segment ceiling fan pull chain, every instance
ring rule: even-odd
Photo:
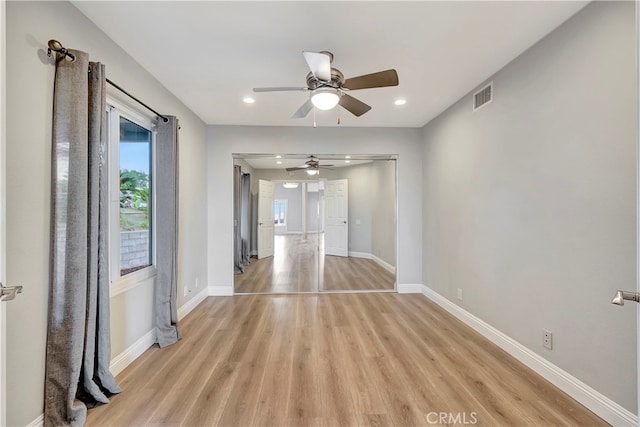
[[[337,125],[340,125],[341,123],[341,119],[340,110],[338,107],[337,112]]]
[[[316,128],[317,127],[316,118],[316,110],[314,106],[313,111],[313,128]]]

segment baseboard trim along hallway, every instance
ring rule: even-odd
[[[398,284],[398,293],[420,293],[441,307],[521,362],[603,419],[614,426],[638,426],[638,416],[629,411],[565,371],[505,334],[424,285],[406,285]]]

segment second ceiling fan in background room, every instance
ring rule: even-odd
[[[303,55],[311,71],[306,77],[307,87],[281,87],[253,88],[254,92],[299,91],[305,91],[310,92],[310,97],[294,114],[291,118],[305,118],[314,107],[323,110],[329,110],[339,105],[358,117],[371,110],[370,106],[346,93],[353,90],[386,87],[398,85],[398,76],[396,70],[392,69],[346,79],[338,69],[331,67],[333,59],[333,54],[327,51],[315,52],[304,51]]]
[[[312,155],[307,157],[307,159],[304,165],[297,167],[292,167],[286,168],[286,171],[289,172],[300,170],[306,170],[307,174],[311,176],[319,174],[319,168],[329,168],[335,165],[320,165],[320,159]]]

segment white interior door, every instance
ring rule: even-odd
[[[259,180],[258,209],[258,259],[273,256],[274,252],[274,182],[263,180]]]
[[[330,180],[325,182],[324,197],[325,227],[324,246],[326,255],[344,256],[348,256],[348,179],[342,179],[340,180]]]

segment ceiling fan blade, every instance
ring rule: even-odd
[[[286,91],[306,91],[309,89],[306,87],[265,87],[263,88],[253,88],[254,93],[255,92],[267,92]]]
[[[327,82],[331,80],[331,58],[328,54],[320,52],[312,52],[304,51],[303,55],[313,75],[320,80]]]
[[[290,171],[305,170],[307,169],[306,165],[305,167],[295,167],[285,168],[286,171]]]
[[[393,86],[397,86],[399,82],[397,73],[395,69],[388,70],[347,79],[343,85],[344,88],[352,90],[372,88]]]
[[[304,118],[313,108],[313,104],[309,98],[293,115],[292,118]]]
[[[372,107],[359,100],[347,94],[343,93],[340,99],[339,104],[344,108],[356,116],[359,117],[370,110]]]

